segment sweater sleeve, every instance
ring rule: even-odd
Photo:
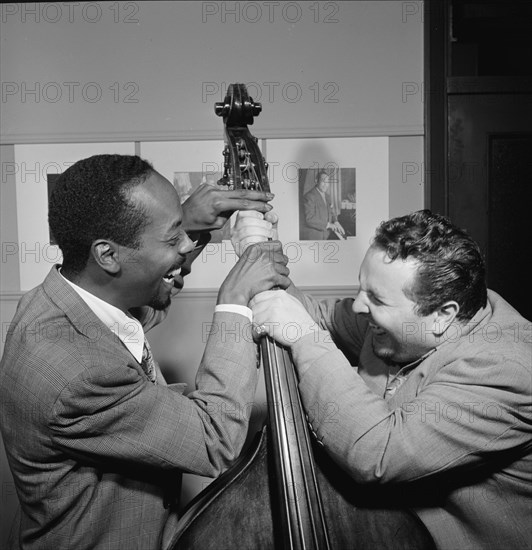
[[[299,383],[305,409],[318,412],[311,418],[313,429],[330,454],[356,481],[364,483],[381,483],[411,481],[444,472],[457,472],[478,467],[504,451],[517,452],[530,442],[531,408],[528,392],[530,369],[514,360],[501,364],[500,357],[483,353],[465,360],[458,358],[443,365],[429,383],[420,382],[410,398],[394,408],[383,399],[372,392],[333,343],[327,341],[327,331],[303,337],[292,349],[295,362],[308,367]]]

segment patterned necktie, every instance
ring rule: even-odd
[[[148,378],[152,383],[156,384],[157,375],[156,371],[155,364],[149,344],[145,337],[144,344],[141,365]]]

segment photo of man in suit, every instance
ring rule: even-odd
[[[328,240],[332,235],[337,235],[333,238],[345,238],[345,233],[344,229],[338,221],[332,207],[331,201],[328,192],[330,183],[328,174],[324,171],[319,171],[317,177],[316,185],[304,195],[303,200],[304,221],[301,230],[301,240]]]
[[[182,206],[174,186],[139,156],[98,155],[76,162],[59,177],[50,200],[49,225],[63,256],[63,264],[53,266],[43,283],[23,296],[10,327],[0,368],[1,431],[21,508],[12,531],[12,547],[28,549],[160,549],[171,536],[177,519],[181,471],[215,477],[228,467],[239,454],[246,437],[249,416],[237,413],[241,405],[253,401],[257,381],[256,346],[250,338],[238,337],[250,322],[249,300],[255,292],[289,285],[287,261],[277,241],[252,246],[253,262],[244,253],[220,287],[212,324],[223,324],[226,331],[211,331],[197,375],[196,390],[184,397],[179,385],[168,385],[151,352],[145,333],[165,318],[173,296],[181,290],[190,265],[208,239],[209,231],[220,228],[235,209],[270,211],[272,195],[251,190],[222,191],[211,185],[200,186]]]

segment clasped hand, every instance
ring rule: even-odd
[[[249,245],[270,240],[278,240],[278,235],[277,228],[278,216],[273,212],[267,212],[263,215],[262,213],[251,210],[239,212],[236,216],[235,224],[231,231],[231,241],[237,255],[239,258]]]
[[[249,303],[253,313],[253,323],[262,328],[262,334],[267,334],[284,346],[290,347],[303,337],[316,331],[317,327],[315,322],[298,299],[283,290],[260,292]]]
[[[300,338],[316,329],[316,324],[300,302],[284,290],[292,283],[287,277],[275,290],[265,289],[261,292],[252,294],[249,306],[253,311],[253,321],[255,325],[262,326],[263,334],[267,334],[283,345],[290,346]],[[231,240],[237,255],[244,255],[260,242],[264,243],[269,239],[277,239],[277,228],[278,216],[273,212],[269,212],[263,215],[257,212],[250,211],[248,212],[239,212],[234,226],[231,233]],[[278,241],[271,241],[269,244],[277,246]]]
[[[222,228],[231,215],[237,210],[248,211],[257,211],[263,213],[269,212],[273,207],[266,202],[273,200],[274,194],[241,189],[229,191],[209,184],[201,184],[183,204],[183,227],[188,233],[209,231]]]
[[[281,243],[277,241],[266,241],[249,245],[245,250],[222,284],[218,297],[218,304],[232,304],[248,306],[252,297],[261,292],[275,288],[287,288],[291,283],[289,278],[288,259],[283,253]]]
[[[277,240],[276,222],[278,217],[271,212],[264,214],[253,210],[237,212],[235,224],[231,232],[231,241],[239,259],[223,283],[218,296],[218,303],[233,303],[247,306],[254,295],[260,292],[274,288],[287,288],[291,283],[289,278],[288,259],[283,253],[281,242]]]

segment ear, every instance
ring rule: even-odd
[[[121,267],[119,259],[118,246],[112,241],[100,239],[93,242],[91,248],[91,253],[95,262],[105,271],[111,274],[115,274],[119,272]]]
[[[455,319],[459,311],[460,307],[456,301],[448,301],[439,307],[433,314],[434,323],[432,332],[433,332],[435,336],[442,336]]]

